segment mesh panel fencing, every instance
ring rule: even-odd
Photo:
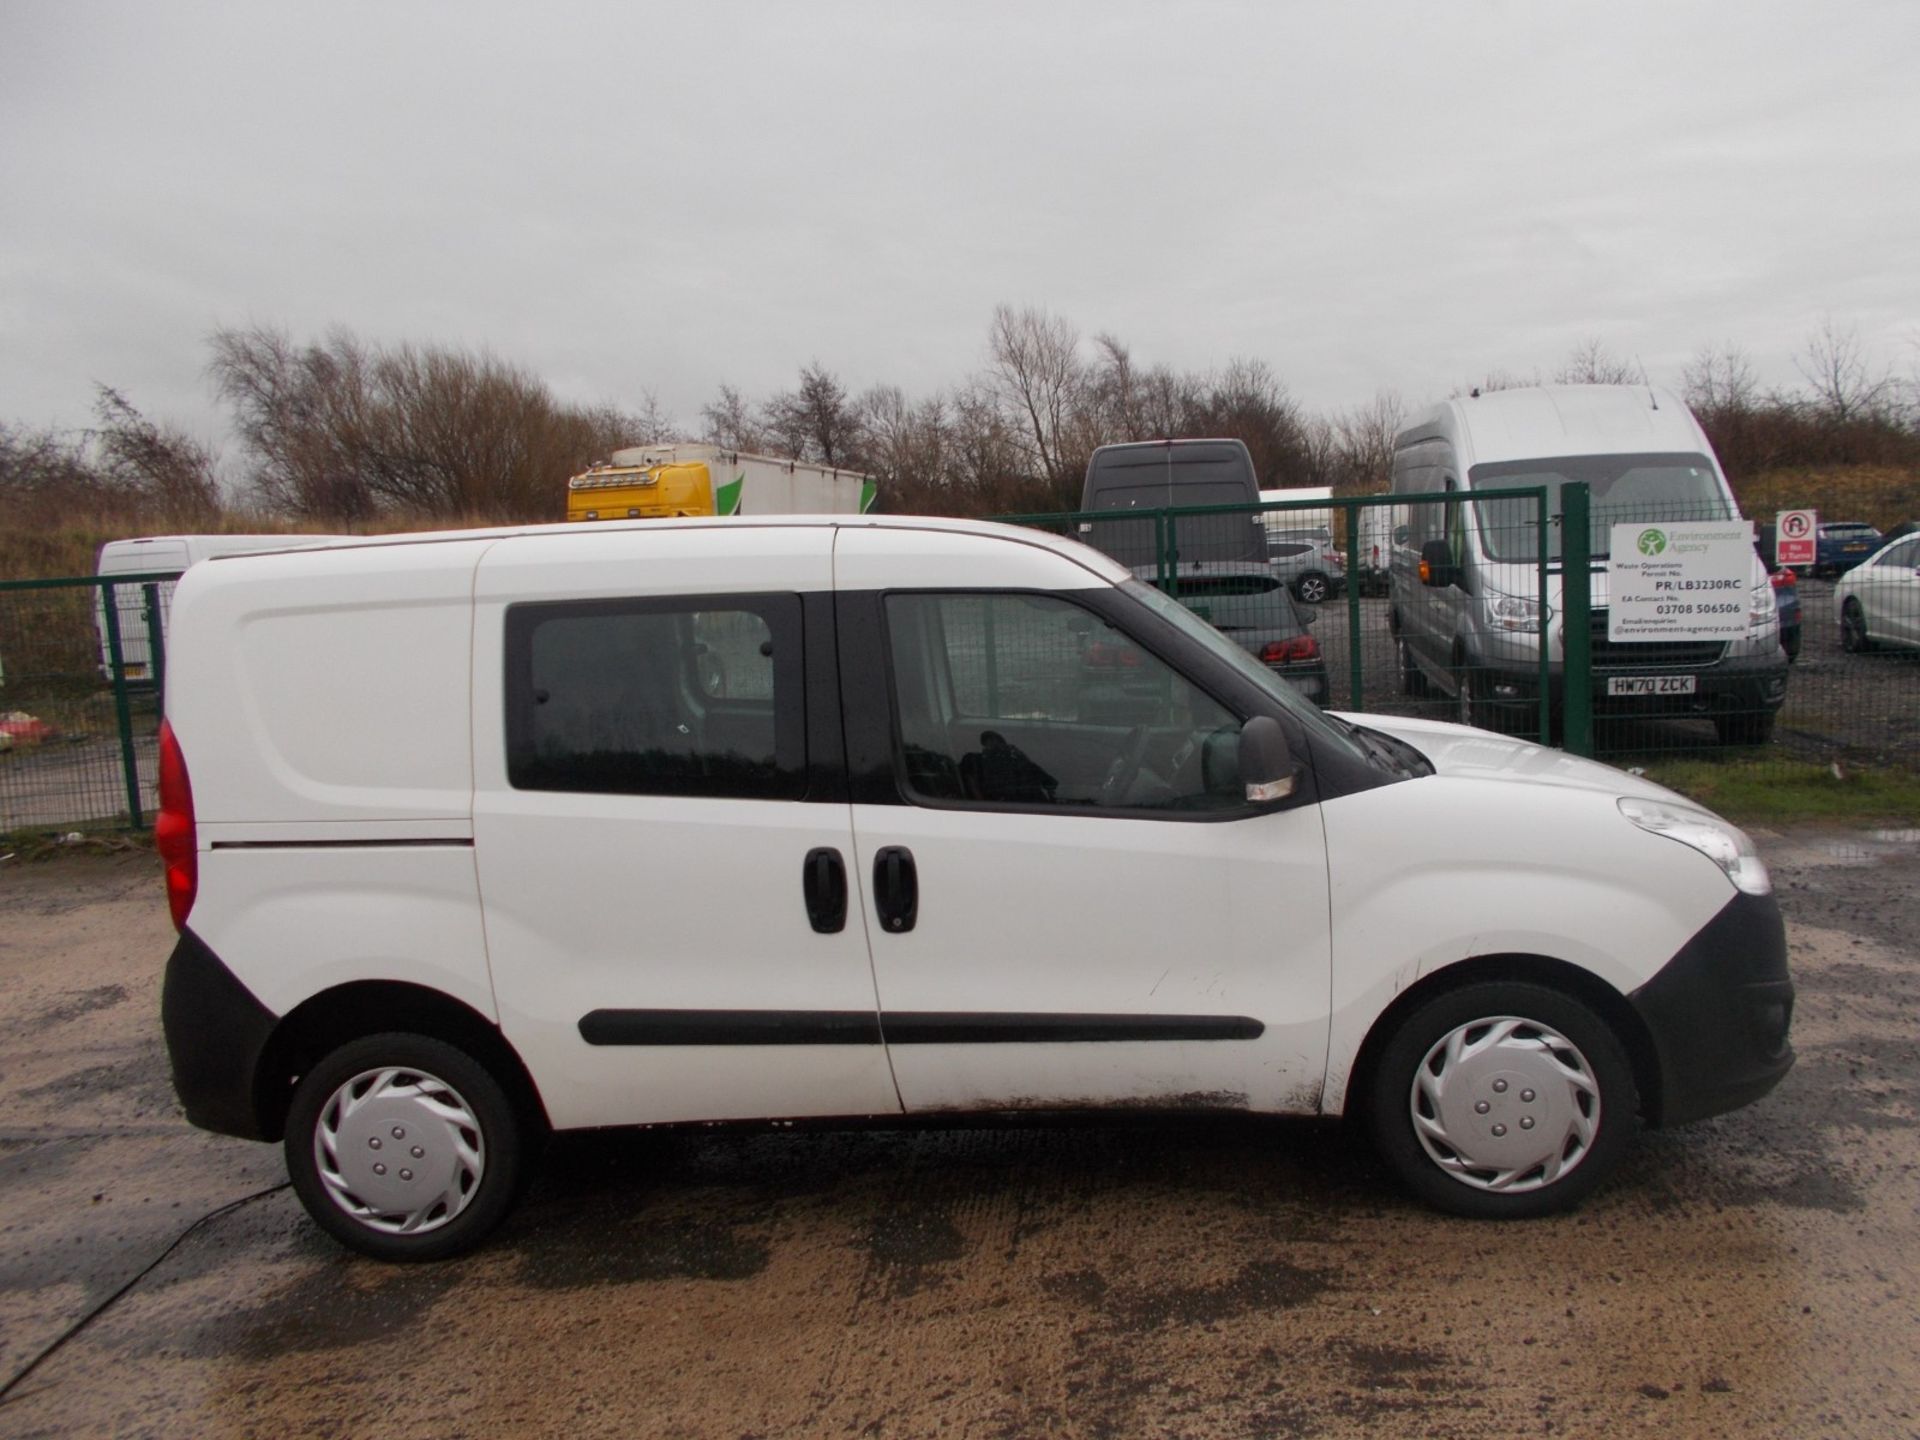
[[[165,673],[165,624],[176,574],[159,574],[0,583],[0,833],[122,826],[141,828],[151,823],[156,805],[156,738]]]

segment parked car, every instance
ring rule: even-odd
[[[1287,584],[1298,599],[1309,604],[1318,604],[1339,594],[1344,584],[1344,567],[1329,530],[1323,527],[1303,530],[1269,530],[1266,546],[1268,567]]]
[[[1834,588],[1843,648],[1850,652],[1863,652],[1883,645],[1905,649],[1920,648],[1920,533],[1899,539],[1842,576]]]
[[[1792,568],[1775,565],[1774,527],[1770,525],[1758,526],[1755,544],[1756,553],[1767,571],[1769,583],[1773,591],[1779,624],[1781,647],[1789,662],[1797,659],[1801,646],[1801,609],[1796,574]]]
[[[1764,864],[1741,831],[1670,790],[1594,762],[1445,722],[1324,713],[1213,626],[1094,549],[1025,528],[886,516],[611,522],[388,537],[193,566],[174,597],[156,843],[177,928],[160,1006],[176,1090],[195,1125],[282,1145],[293,1188],[317,1224],[348,1246],[390,1260],[431,1260],[472,1247],[504,1218],[549,1132],[590,1128],[1167,1108],[1353,1117],[1407,1186],[1442,1209],[1490,1219],[1531,1216],[1572,1206],[1602,1183],[1641,1125],[1676,1125],[1754,1102],[1788,1071],[1793,993],[1782,921]],[[1134,654],[1123,690],[1085,663],[1095,645]]]
[[[1876,527],[1862,522],[1830,522],[1817,525],[1816,556],[1811,572],[1816,576],[1825,577],[1842,574],[1868,557],[1882,545],[1882,535]]]
[[[1297,608],[1286,584],[1266,566],[1244,565],[1236,566],[1182,566],[1174,581],[1176,596],[1189,610],[1215,627],[1310,700],[1325,707],[1331,697],[1328,670],[1318,642],[1309,630],[1314,611]],[[1158,578],[1153,570],[1136,570],[1135,575],[1151,584]]]

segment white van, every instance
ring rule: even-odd
[[[1457,718],[1468,724],[1532,723],[1539,715],[1541,602],[1546,602],[1550,694],[1556,713],[1563,698],[1559,487],[1572,480],[1590,484],[1591,628],[1594,709],[1702,716],[1713,720],[1722,743],[1759,744],[1769,740],[1786,691],[1787,668],[1771,584],[1756,554],[1751,560],[1746,634],[1734,640],[1640,642],[1608,639],[1608,549],[1613,523],[1738,520],[1740,512],[1707,438],[1686,406],[1668,391],[1647,386],[1565,385],[1506,390],[1449,399],[1398,435],[1393,463],[1392,493],[1429,501],[1395,508],[1396,529],[1390,615],[1405,690],[1434,688],[1454,698]],[[1481,492],[1545,486],[1548,498],[1548,591],[1540,595],[1536,506],[1531,500],[1459,502]]]
[[[546,1132],[587,1127],[1142,1107],[1364,1117],[1397,1173],[1431,1203],[1465,1215],[1519,1217],[1569,1206],[1599,1184],[1638,1126],[1686,1122],[1755,1100],[1787,1071],[1793,991],[1769,877],[1744,834],[1678,795],[1601,765],[1447,723],[1325,715],[1231,640],[1100,553],[1032,530],[900,516],[605,523],[400,537],[196,565],[177,590],[157,837],[179,939],[167,969],[162,1012],[177,1092],[196,1125],[283,1144],[295,1186],[317,1222],[349,1246],[386,1258],[437,1258],[474,1244],[503,1216]]]
[[[175,576],[203,558],[327,544],[341,537],[308,535],[238,534],[186,534],[121,539],[104,542],[97,557],[96,574],[102,577],[135,576]],[[123,676],[138,688],[153,685],[155,660],[147,616],[148,600],[145,584],[133,582],[114,586]],[[106,620],[105,587],[99,588],[94,600],[96,630],[99,638],[101,675],[111,681],[113,673],[112,648]],[[165,579],[152,582],[164,640],[174,581]]]

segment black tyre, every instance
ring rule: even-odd
[[[1488,722],[1475,672],[1461,664],[1452,672],[1455,683],[1454,707],[1456,723],[1466,726],[1485,727]]]
[[[1423,697],[1427,692],[1427,684],[1425,676],[1414,659],[1408,643],[1404,637],[1395,637],[1396,653],[1399,669],[1401,694],[1408,697]]]
[[[1850,597],[1843,606],[1840,623],[1842,648],[1849,653],[1865,653],[1873,648],[1873,642],[1869,635],[1863,611],[1857,600]]]
[[[1405,1016],[1386,1044],[1367,1096],[1372,1134],[1380,1153],[1410,1189],[1437,1209],[1472,1218],[1521,1218],[1559,1212],[1579,1203],[1606,1179],[1637,1127],[1638,1100],[1631,1066],[1616,1036],[1591,1009],[1557,989],[1526,982],[1481,982],[1438,995]]]
[[[291,1102],[284,1146],[293,1187],[314,1220],[342,1244],[378,1259],[423,1262],[450,1257],[477,1245],[504,1217],[517,1197],[525,1167],[525,1127],[498,1082],[469,1054],[442,1041],[409,1032],[365,1036],[330,1053],[302,1078]]]
[[[1308,572],[1300,577],[1295,583],[1294,592],[1297,598],[1305,603],[1318,604],[1325,601],[1331,593],[1331,585],[1327,576],[1319,572]]]
[[[1745,711],[1716,716],[1714,722],[1719,741],[1724,746],[1754,746],[1765,745],[1773,739],[1778,713],[1771,711]]]

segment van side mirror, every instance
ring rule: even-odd
[[[1458,585],[1460,576],[1459,567],[1454,564],[1449,543],[1442,538],[1424,542],[1420,552],[1420,578],[1423,585],[1436,588]]]
[[[1251,804],[1270,804],[1290,797],[1294,792],[1296,780],[1285,730],[1273,716],[1260,715],[1247,721],[1240,731],[1238,751],[1239,772],[1247,802]]]

